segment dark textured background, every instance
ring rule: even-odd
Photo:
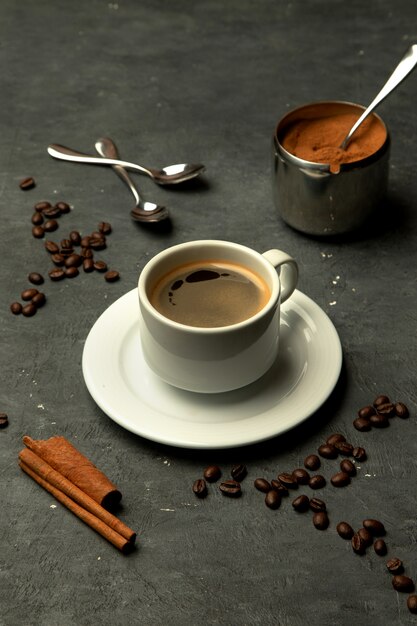
[[[357,0],[233,1],[27,1],[2,0],[0,7],[0,86],[1,291],[0,410],[8,412],[11,425],[0,433],[1,514],[0,625],[76,626],[121,624],[174,625],[385,626],[416,623],[406,607],[406,596],[394,593],[384,560],[372,552],[360,558],[336,535],[335,524],[344,517],[357,528],[365,516],[379,517],[386,525],[389,554],[404,559],[408,574],[417,579],[416,303],[417,155],[417,73],[410,77],[379,109],[393,136],[388,205],[377,215],[372,229],[343,241],[321,241],[301,235],[282,224],[273,207],[270,183],[270,140],[276,121],[290,108],[312,100],[343,99],[368,104],[409,45],[417,41],[415,3],[410,0],[364,2]],[[278,246],[297,257],[301,271],[300,288],[328,313],[339,333],[345,355],[341,381],[327,404],[299,429],[266,443],[238,450],[205,452],[181,450],[155,444],[123,430],[98,409],[84,385],[81,369],[82,346],[93,323],[109,305],[135,286],[139,272],[149,257],[169,245],[195,238],[226,238],[262,250]],[[126,558],[65,510],[18,469],[17,457],[23,434],[42,439],[58,433],[69,438],[119,485],[124,495],[123,520],[139,532],[138,551]],[[122,280],[110,286],[98,275],[82,275],[73,281],[45,285],[48,305],[32,319],[11,316],[9,305],[26,288],[28,271],[48,272],[49,264],[42,242],[31,237],[32,204],[42,199],[70,201],[74,211],[62,218],[57,236],[75,227],[90,233],[103,218],[115,228],[102,257],[122,273]],[[296,515],[288,501],[276,512],[266,509],[251,480],[295,467],[333,431],[341,431],[368,450],[369,458],[350,488],[320,492],[328,504],[331,526],[325,533],[314,530],[309,515]],[[202,160],[208,169],[203,183],[183,189],[158,189],[149,179],[136,178],[146,198],[169,205],[173,217],[170,233],[145,229],[129,220],[130,195],[110,169],[59,162],[47,156],[46,145],[56,141],[90,153],[98,136],[113,136],[124,158],[150,165]],[[234,461],[246,462],[249,472],[240,501],[227,500],[213,488],[205,501],[195,499],[190,487],[208,461],[220,462],[226,473]],[[361,435],[351,427],[356,410],[382,391],[409,404],[412,419],[393,422],[389,429]],[[23,193],[17,184],[29,174],[37,179],[36,189]],[[336,463],[323,464],[328,477]]]

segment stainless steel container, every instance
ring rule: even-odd
[[[294,228],[305,233],[324,236],[342,234],[358,229],[380,205],[386,193],[388,178],[390,139],[388,129],[380,117],[373,113],[383,125],[386,131],[386,139],[382,146],[371,156],[351,163],[342,164],[338,173],[331,173],[329,164],[322,164],[304,160],[293,155],[284,148],[281,142],[285,132],[289,125],[296,120],[316,118],[331,110],[337,113],[355,112],[359,116],[365,108],[354,103],[333,101],[312,103],[293,110],[283,117],[278,124],[273,137],[273,191],[275,204],[283,220]]]

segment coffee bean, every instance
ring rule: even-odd
[[[92,259],[94,255],[93,250],[90,248],[82,248],[81,251],[83,258],[88,258]]]
[[[374,406],[371,405],[367,405],[358,410],[358,414],[359,418],[369,419],[370,416],[376,413]]]
[[[75,268],[79,267],[83,262],[83,258],[81,255],[73,253],[68,256],[65,260],[64,264],[66,268],[70,268],[74,267]]]
[[[241,491],[241,486],[239,481],[233,480],[226,480],[220,484],[219,488],[222,494],[229,497],[240,497],[242,492]]]
[[[44,220],[44,219],[41,213],[37,212],[35,212],[32,216],[31,221],[33,225],[39,225],[43,224]]]
[[[60,210],[60,212],[64,214],[69,212],[70,210],[70,205],[67,203],[62,201],[58,201],[54,206],[56,208]]]
[[[379,556],[385,556],[387,553],[387,547],[385,541],[382,539],[377,539],[374,543],[374,549],[375,553]]]
[[[351,477],[356,476],[357,471],[355,466],[349,459],[345,459],[341,461],[340,466],[341,471],[347,474]]]
[[[108,270],[104,275],[104,277],[107,282],[114,282],[118,280],[120,276],[119,272],[118,272],[114,270]]]
[[[376,409],[379,405],[383,404],[391,402],[390,401],[389,397],[386,395],[380,395],[376,397],[373,403],[373,405]]]
[[[60,245],[61,249],[69,250],[73,251],[73,246],[71,240],[67,238],[65,238],[61,240]]]
[[[315,512],[313,516],[313,523],[317,530],[324,530],[328,528],[329,524],[329,519],[326,511],[318,511],[320,512]]]
[[[302,468],[297,468],[292,472],[292,476],[296,479],[297,483],[303,485],[308,484],[310,477],[309,473],[304,469]]]
[[[308,496],[304,495],[300,495],[293,500],[292,503],[293,508],[298,512],[304,512],[308,510],[310,505],[310,502]]]
[[[36,272],[31,272],[28,276],[28,280],[33,284],[39,285],[44,283],[44,279],[42,275]]]
[[[410,612],[414,614],[416,614],[417,612],[417,595],[410,595],[407,600],[407,606]]]
[[[106,248],[106,244],[104,239],[100,238],[101,239],[97,238],[98,239],[91,239],[90,242],[90,247],[94,249],[92,250],[102,250]]]
[[[65,277],[70,278],[74,278],[78,276],[79,275],[79,271],[77,267],[73,266],[69,267],[67,267],[64,269]]]
[[[207,493],[207,487],[206,482],[202,479],[197,479],[193,484],[192,489],[194,493],[198,498],[202,498],[206,497]]]
[[[366,547],[364,542],[360,536],[356,532],[352,537],[351,541],[351,545],[353,550],[356,554],[362,555],[366,552]]]
[[[63,270],[59,268],[55,268],[57,269],[50,270],[48,273],[49,276],[52,281],[57,281],[61,280],[65,278],[65,274]]]
[[[392,585],[395,590],[399,592],[409,593],[413,592],[415,588],[413,580],[409,577],[404,575],[395,575],[392,579]]]
[[[339,433],[335,433],[331,435],[326,439],[326,443],[331,445],[335,445],[337,442],[341,442],[346,441],[346,440],[345,436]]]
[[[14,302],[10,305],[10,309],[13,314],[16,315],[20,314],[22,311],[22,305],[18,302]]]
[[[32,177],[28,177],[20,181],[19,185],[22,190],[28,190],[35,187],[36,185],[35,179]]]
[[[39,292],[32,298],[31,303],[33,304],[38,308],[40,308],[45,304],[46,300],[44,293],[40,292]]]
[[[371,430],[372,426],[369,419],[367,418],[362,417],[358,417],[353,421],[353,425],[355,429],[361,432],[365,432]]]
[[[394,406],[395,415],[403,419],[405,419],[409,417],[409,411],[407,407],[404,403],[400,402],[397,402]]]
[[[279,492],[274,489],[272,489],[266,493],[265,498],[265,503],[268,508],[275,509],[279,508],[279,507],[281,503],[281,497]]]
[[[373,536],[381,536],[385,535],[385,528],[383,524],[383,523],[378,520],[374,519],[366,519],[364,520],[363,521],[363,525],[368,531],[372,533]]]
[[[43,227],[46,233],[47,232],[53,232],[57,230],[58,228],[58,222],[54,219],[50,219],[45,222]]]
[[[381,415],[384,415],[388,417],[392,417],[393,416],[395,412],[395,408],[394,404],[390,403],[386,403],[378,405],[377,409],[377,413]]]
[[[310,488],[314,489],[314,490],[322,488],[326,485],[326,481],[324,477],[324,476],[317,474],[315,475],[314,475],[310,478],[309,483]]]
[[[30,288],[25,290],[21,293],[21,296],[22,300],[26,301],[30,301],[38,292],[38,290],[34,288]]]
[[[55,242],[48,240],[46,240],[44,246],[45,244],[45,249],[51,254],[55,254],[59,253],[59,247]]]
[[[271,482],[271,488],[279,492],[280,496],[283,497],[290,495],[288,490],[280,481],[276,479],[272,479]]]
[[[51,207],[51,204],[47,201],[40,201],[34,205],[34,208],[36,212],[41,212],[45,210],[46,209]]]
[[[326,505],[324,501],[318,498],[311,498],[309,501],[309,506],[311,510],[316,512],[321,511],[325,511],[326,509]]]
[[[353,449],[353,445],[346,441],[343,442],[337,442],[336,441],[335,446],[339,453],[345,456],[352,456]]]
[[[319,446],[318,451],[319,455],[327,459],[333,459],[337,458],[338,454],[338,451],[334,445],[330,444],[321,444],[323,445]]]
[[[79,232],[74,230],[70,232],[69,237],[70,240],[73,245],[80,245],[81,241],[81,236]]]
[[[84,236],[81,238],[81,242],[80,242],[82,247],[87,248],[90,246],[91,238],[90,236]]]
[[[367,458],[366,452],[364,448],[362,447],[355,447],[352,453],[354,458],[359,461],[362,462],[366,460]]]
[[[371,533],[365,528],[360,528],[357,532],[357,533],[365,544],[365,547],[372,545],[373,541],[373,537]]]
[[[50,220],[54,220],[54,221],[61,216],[61,211],[57,206],[53,206],[55,207],[46,208],[43,212],[44,217],[48,218]]]
[[[331,481],[332,485],[338,488],[344,487],[348,485],[350,482],[350,478],[349,474],[343,471],[341,471],[332,476]]]
[[[271,489],[271,485],[266,479],[262,478],[258,478],[254,480],[254,485],[256,489],[264,493],[268,493]]]
[[[220,477],[221,475],[221,471],[219,466],[217,465],[211,465],[207,467],[206,467],[203,473],[204,478],[209,482],[213,482],[217,481]]]
[[[372,415],[369,419],[369,420],[372,426],[376,428],[385,428],[389,426],[389,420],[387,416],[382,414],[376,413],[378,414]]]
[[[8,416],[6,413],[2,412],[0,414],[0,429],[5,428],[8,426]]]
[[[100,222],[98,225],[98,229],[100,233],[107,235],[111,233],[112,232],[112,228],[109,222]]]
[[[398,558],[396,557],[392,557],[386,564],[386,566],[390,573],[395,574],[400,574],[402,573],[404,569],[402,561]]]
[[[36,306],[34,304],[30,303],[22,307],[22,314],[26,317],[30,317],[36,314],[37,310]]]
[[[340,537],[344,539],[351,539],[354,535],[354,531],[352,527],[346,522],[341,521],[343,522],[338,523],[336,527],[336,529]]]
[[[43,238],[44,236],[44,232],[45,232],[43,227],[39,225],[32,227],[32,235],[36,238]]]
[[[89,258],[85,258],[83,261],[83,268],[84,272],[92,272],[94,269],[94,263],[93,259]]]
[[[55,253],[57,254],[52,254],[51,259],[56,266],[63,266],[65,261],[65,257],[59,253]]]
[[[247,469],[245,465],[243,464],[237,464],[231,467],[231,475],[234,480],[240,482],[246,477],[247,473]]]
[[[304,466],[308,469],[312,471],[316,471],[320,467],[321,463],[320,459],[316,454],[312,454],[307,456],[304,460]]]
[[[284,472],[285,473],[280,473],[278,476],[278,480],[288,489],[296,489],[298,488],[298,484],[295,478],[291,474]]]
[[[94,269],[99,272],[106,272],[108,268],[107,269],[107,265],[104,261],[100,260],[98,260],[94,262]]]

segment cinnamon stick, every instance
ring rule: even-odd
[[[94,515],[119,534],[133,544],[137,534],[116,517],[101,506],[94,500],[66,478],[59,473],[32,451],[28,449],[23,449],[19,454],[20,461],[27,467],[38,475],[42,479],[54,487],[58,489],[87,511]]]
[[[122,495],[114,484],[87,458],[83,455],[67,440],[61,436],[52,437],[46,440],[36,440],[24,435],[23,441],[26,446],[57,471],[103,507],[107,509],[112,509],[120,502]]]
[[[23,471],[26,473],[78,517],[125,554],[131,551],[133,543],[107,525],[100,519],[75,502],[59,489],[52,485],[46,480],[42,478],[20,459],[19,464]]]

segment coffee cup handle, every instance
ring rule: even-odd
[[[281,303],[285,302],[292,294],[297,286],[298,278],[298,266],[295,260],[291,256],[284,252],[276,249],[272,249],[263,253],[263,255],[277,270],[279,274],[281,283]]]

